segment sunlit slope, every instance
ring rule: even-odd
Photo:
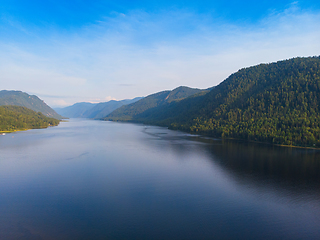
[[[0,132],[8,132],[21,130],[32,129],[45,128],[49,126],[55,126],[59,124],[59,120],[53,118],[45,117],[42,113],[38,112],[38,113],[25,107],[17,106],[0,106]]]
[[[141,118],[140,115],[148,111],[155,110],[159,107],[169,105],[170,103],[180,101],[192,95],[202,92],[204,90],[196,89],[182,86],[170,91],[164,91],[153,94],[146,97],[134,103],[124,106],[123,106],[118,109],[114,111],[106,117],[106,119],[119,121],[126,121],[137,120]]]
[[[26,93],[19,91],[11,91],[4,90],[0,91],[0,105],[13,105],[25,107],[37,112],[40,112],[46,116],[51,117],[58,119],[59,119],[63,118],[58,114],[43,101],[36,96],[34,95],[30,95]]]

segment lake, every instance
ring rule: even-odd
[[[56,127],[18,132],[0,136],[0,239],[320,239],[320,151],[214,139],[169,130],[165,128],[135,124],[75,119],[71,120]]]

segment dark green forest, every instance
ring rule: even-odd
[[[49,126],[54,126],[58,125],[60,121],[54,118],[50,118],[45,116],[40,112],[36,112],[25,107],[15,106],[0,106],[0,132],[9,132],[21,130],[31,129],[46,128]]]
[[[189,129],[193,132],[204,132],[214,136],[230,138],[237,138],[279,144],[301,146],[313,146],[320,147],[320,108],[320,57],[312,58],[299,58],[268,64],[263,64],[253,67],[243,69],[232,75],[224,82],[210,92],[203,101],[204,105],[199,111],[198,117],[194,117]],[[181,127],[181,123],[177,122],[177,127]]]
[[[149,109],[135,115],[130,121],[166,126],[170,128],[222,138],[232,138],[293,146],[314,147],[320,147],[320,57],[309,57],[307,58],[296,58],[268,64],[263,64],[242,69],[230,76],[224,81],[206,94],[194,95],[184,99]],[[127,120],[112,113],[110,120]]]

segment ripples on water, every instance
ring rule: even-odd
[[[50,129],[33,130],[0,136],[0,239],[320,239],[320,155],[319,151],[274,146],[206,138],[158,127],[130,124],[84,120],[70,120]]]

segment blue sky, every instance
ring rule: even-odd
[[[320,1],[104,1],[100,0],[94,1],[66,1],[54,0],[40,1],[0,0],[0,83],[3,89],[20,90],[37,95],[53,107],[70,105],[80,101],[100,102],[112,99],[122,99],[148,95],[152,93],[177,87],[181,85],[200,88],[206,88],[217,85],[232,73],[241,68],[300,56],[311,56],[320,55]]]

